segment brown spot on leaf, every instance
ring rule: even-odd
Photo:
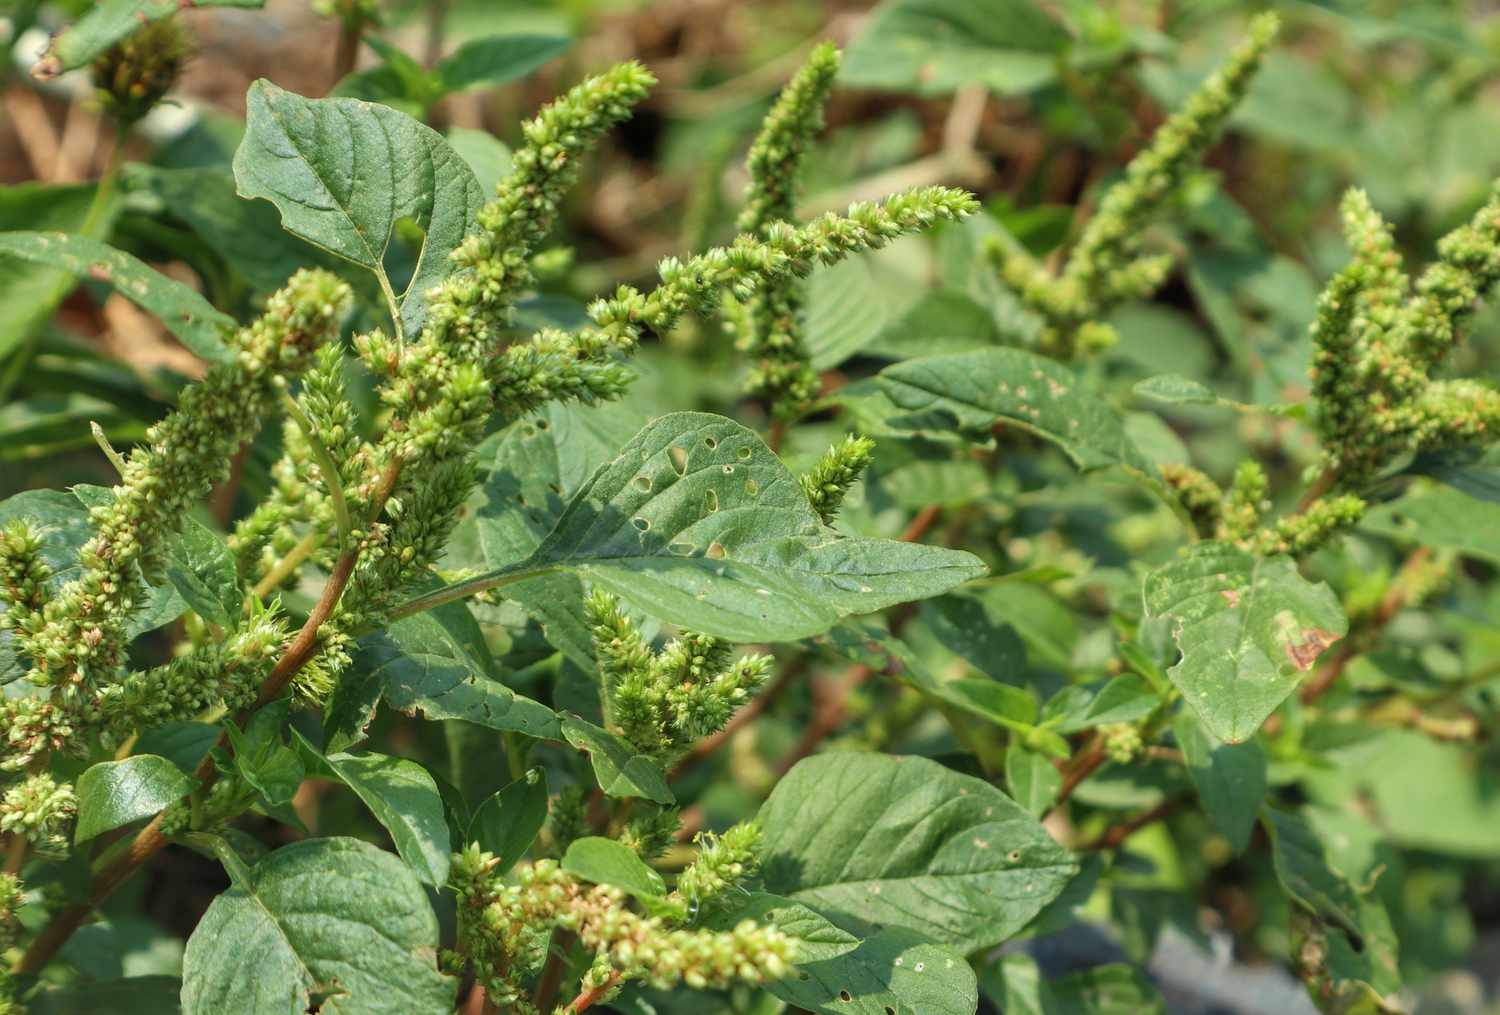
[[[1240,599],[1240,594],[1238,590],[1232,589],[1221,589],[1220,594],[1230,607],[1236,607]]]
[[[107,264],[100,262],[95,262],[90,264],[87,271],[90,278],[102,282],[109,282],[112,278],[111,270]]]
[[[1333,632],[1311,627],[1301,632],[1303,641],[1288,640],[1284,647],[1287,655],[1295,667],[1301,672],[1310,669],[1320,654],[1341,637]]]

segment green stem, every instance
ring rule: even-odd
[[[498,588],[552,571],[555,566],[545,565],[529,569],[483,576],[452,584],[414,598],[392,610],[387,616],[387,622],[393,622],[426,610],[494,588]]]

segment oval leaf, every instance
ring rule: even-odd
[[[1027,812],[994,787],[923,758],[838,752],[802,760],[782,779],[758,814],[766,833],[762,854],[765,888],[823,912],[843,925],[905,928],[966,953],[996,944],[1016,933],[1059,893],[1080,867]]]
[[[467,838],[495,855],[501,872],[507,870],[523,857],[541,830],[548,815],[548,784],[543,770],[535,767],[485,800],[476,810],[469,824]]]
[[[483,196],[473,172],[436,132],[390,107],[348,98],[309,100],[260,79],[249,90],[246,132],[232,164],[241,196],[271,200],[281,213],[283,226],[290,232],[372,271],[399,309],[407,333],[416,333],[425,317],[425,291],[439,283],[450,269],[448,255],[474,227]],[[405,218],[416,222],[426,237],[405,295],[397,301],[383,262],[397,224]]]
[[[211,904],[187,943],[183,966],[182,1009],[185,1015],[261,1015],[266,1012],[304,1012],[314,1007],[324,1015],[433,1015],[452,1010],[458,981],[440,974],[435,965],[440,933],[425,890],[399,858],[349,837],[302,841],[271,852]]]
[[[156,755],[139,755],[115,762],[101,762],[88,768],[77,780],[78,815],[74,843],[82,843],[102,833],[154,815],[192,791],[198,782],[182,773],[169,759]]]
[[[659,898],[666,894],[665,884],[660,874],[647,865],[635,851],[617,841],[601,837],[584,837],[570,844],[561,862],[563,869],[589,882],[617,887],[638,898]]]

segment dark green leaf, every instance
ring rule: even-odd
[[[1500,503],[1475,497],[1459,489],[1443,488],[1409,495],[1371,510],[1361,522],[1362,528],[1429,546],[1447,548],[1494,563],[1500,563]]]
[[[270,806],[279,807],[290,803],[302,783],[306,770],[296,750],[283,743],[282,731],[286,727],[290,712],[291,698],[283,697],[259,709],[249,720],[244,731],[240,731],[231,721],[224,724],[234,750],[234,765],[245,781],[258,791]]]
[[[572,43],[567,37],[538,35],[501,35],[470,40],[439,62],[434,69],[434,76],[442,94],[461,91],[480,84],[499,85],[518,79],[530,73],[565,50]]]
[[[181,772],[169,759],[153,755],[137,755],[120,761],[97,763],[84,771],[77,781],[78,816],[74,837],[75,843],[83,843],[100,834],[156,814],[192,791],[198,783]]]
[[[0,257],[0,359],[6,356],[46,320],[77,282],[73,274],[56,266],[8,257]],[[29,183],[0,188],[0,230],[49,230],[79,233],[88,220],[98,187],[94,184],[52,185]],[[99,239],[112,227],[120,202],[107,199],[103,209],[95,216],[91,234]]]
[[[329,703],[330,746],[345,747],[359,741],[380,700],[408,714],[420,713],[430,720],[463,719],[492,729],[517,731],[537,738],[561,739],[557,717],[550,708],[516,694],[492,676],[497,669],[476,622],[463,603],[450,603],[440,608],[408,617],[360,640],[351,668]]]
[[[474,227],[483,196],[472,172],[437,133],[392,108],[351,99],[306,100],[261,79],[249,89],[246,135],[234,158],[234,169],[241,196],[268,199],[280,210],[285,229],[373,272],[394,302],[395,296],[384,266],[387,249],[400,220],[413,219],[426,235],[411,281],[399,301],[401,318],[408,333],[416,333],[425,317],[425,293],[450,271],[448,255]]]
[[[446,884],[453,849],[441,797],[432,776],[416,761],[373,753],[320,755],[300,734],[296,734],[303,750],[319,756],[331,772],[360,798],[390,834],[399,854],[422,881],[435,886]]]
[[[144,24],[160,20],[179,12],[184,5],[183,0],[99,0],[83,17],[53,38],[46,53],[32,72],[45,79],[88,64],[116,43],[135,33]],[[260,8],[265,0],[192,0],[193,6],[214,7]]]
[[[958,774],[923,758],[836,752],[801,760],[777,785],[757,819],[765,831],[763,866],[765,888],[821,911],[846,927],[876,926],[910,929],[965,953],[997,944],[1015,933],[1060,892],[1079,867],[1019,805],[982,780]]]
[[[0,256],[62,268],[77,277],[110,284],[118,293],[157,317],[184,345],[208,361],[225,361],[232,355],[223,340],[223,332],[236,326],[233,319],[217,310],[192,288],[158,272],[131,255],[88,237],[57,232],[13,232],[0,234]]]
[[[544,771],[535,767],[488,798],[475,810],[466,837],[497,857],[499,871],[506,871],[523,857],[544,825],[548,814],[548,786]]]
[[[452,1011],[459,982],[440,974],[435,966],[440,931],[423,887],[399,859],[364,842],[347,838],[305,840],[276,850],[242,874],[235,885],[214,900],[190,937],[184,956],[183,1015],[263,1015],[267,1012],[304,1012],[320,998],[322,1015],[438,1015]]]
[[[26,1012],[30,1015],[177,1015],[181,1010],[179,1002],[181,979],[171,975],[146,975],[98,982],[76,982],[65,987],[52,989],[27,1000]]]
[[[186,518],[180,535],[172,541],[168,555],[167,578],[191,608],[206,620],[225,627],[230,626],[242,609],[242,597],[234,557],[217,534],[193,518]]]
[[[1006,752],[1006,778],[1012,797],[1033,817],[1040,818],[1052,805],[1061,786],[1062,776],[1051,760],[1043,754],[1013,743]]]
[[[562,721],[562,733],[568,742],[588,755],[600,788],[608,795],[618,797],[640,797],[662,804],[672,804],[675,799],[659,766],[645,756],[637,754],[627,742],[615,735],[575,716],[569,716]]]
[[[1267,786],[1267,760],[1261,746],[1253,739],[1234,745],[1219,742],[1193,714],[1185,712],[1178,716],[1173,729],[1190,776],[1206,810],[1237,854],[1247,847]]]
[[[742,642],[795,640],[828,630],[841,616],[935,595],[984,572],[983,564],[969,554],[905,542],[842,537],[826,526],[808,504],[796,480],[753,431],[722,417],[698,413],[673,413],[654,420],[578,491],[549,535],[526,562],[492,572],[487,579],[565,568],[621,596],[648,614],[719,637]]]

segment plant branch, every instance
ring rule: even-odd
[[[1103,833],[1083,846],[1087,850],[1109,850],[1119,848],[1124,842],[1141,829],[1172,814],[1187,802],[1187,796],[1177,796],[1167,798],[1155,807],[1143,813],[1107,828]]]
[[[600,985],[582,990],[569,1004],[563,1011],[568,1015],[573,1015],[583,1012],[602,999],[619,984],[621,977],[619,972],[612,972],[608,978]]]

